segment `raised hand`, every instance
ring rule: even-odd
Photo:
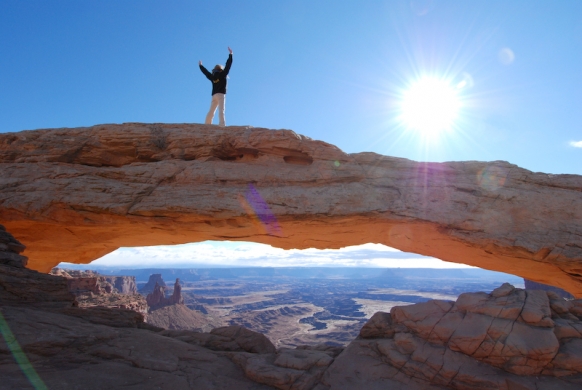
[[[233,54],[233,52],[231,48],[229,47],[228,46],[228,50],[230,54]]]
[[[202,65],[202,61],[200,59],[199,64],[200,65]]]

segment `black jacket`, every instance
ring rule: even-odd
[[[227,88],[227,76],[229,72],[232,62],[232,54],[229,54],[225,67],[222,71],[215,71],[211,73],[202,65],[200,65],[200,69],[204,74],[212,83],[212,95],[217,93],[221,93],[226,94]]]

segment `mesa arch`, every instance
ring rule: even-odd
[[[268,244],[282,248],[336,248],[367,243],[380,243],[406,251],[513,274],[565,289],[578,297],[582,297],[582,176],[533,173],[503,161],[424,163],[370,153],[346,154],[333,145],[310,139],[287,130],[184,124],[150,124],[130,123],[119,125],[101,125],[85,128],[39,130],[0,134],[0,223],[25,245],[30,268],[46,272],[60,262],[87,263],[122,246],[176,244],[209,240],[241,240]]]

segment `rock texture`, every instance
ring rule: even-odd
[[[143,315],[134,311],[101,307],[80,308],[68,288],[65,278],[31,271],[19,265],[0,264],[0,375],[2,388],[98,389],[111,388],[146,389],[172,388],[223,389],[339,390],[344,389],[501,389],[505,390],[578,389],[582,387],[582,300],[565,300],[552,291],[535,290],[527,291],[505,284],[491,293],[463,293],[455,302],[435,300],[404,307],[393,307],[390,313],[377,312],[361,330],[360,336],[345,349],[323,345],[277,350],[267,337],[239,326],[218,327],[207,333],[179,330],[164,330],[143,322]]]
[[[78,306],[85,308],[93,308],[97,307],[123,309],[131,310],[142,314],[143,316],[147,316],[148,308],[145,298],[136,291],[135,277],[131,276],[104,276],[92,271],[82,271],[66,270],[55,268],[51,271],[51,275],[60,276],[66,278],[68,290],[75,296]]]
[[[152,293],[148,294],[146,298],[147,303],[150,308],[154,309],[166,306],[172,305],[183,304],[184,300],[181,294],[181,286],[178,277],[174,285],[174,290],[171,296],[166,298],[165,295],[165,288],[161,286],[156,283]]]
[[[208,332],[215,328],[223,325],[223,322],[219,319],[191,309],[184,305],[179,304],[160,307],[149,311],[146,318],[147,323],[160,328],[172,330],[192,330],[200,332]]]
[[[405,307],[394,307],[390,313],[377,312],[361,330],[359,339],[351,343],[324,374],[323,383],[334,389],[373,388],[387,387],[401,389],[449,388],[460,389],[484,388],[507,389],[533,389],[548,388],[573,389],[582,387],[582,300],[567,301],[552,292],[537,290],[527,291],[505,284],[491,293],[468,293],[460,295],[456,302],[434,300]]]
[[[26,248],[17,240],[11,234],[6,231],[4,226],[0,224],[0,264],[21,268],[27,265],[28,257],[19,254]]]
[[[55,268],[51,272],[52,275],[67,277],[69,288],[71,292],[100,294],[105,293],[132,294],[137,294],[137,288],[134,276],[105,276],[93,271],[85,271],[67,270]]]
[[[37,272],[15,265],[0,264],[0,379],[0,389],[50,388],[55,389],[147,389],[171,388],[178,389],[238,389],[259,390],[272,388],[248,379],[241,368],[232,361],[232,348],[220,349],[223,344],[236,343],[236,351],[257,353],[272,352],[274,348],[264,336],[247,330],[226,328],[214,336],[213,350],[161,334],[162,329],[144,323],[142,314],[129,310],[99,307],[87,308],[78,307],[74,296],[69,292],[66,278]]]
[[[534,173],[505,162],[471,162],[423,163],[369,153],[346,154],[333,145],[310,139],[288,130],[272,130],[243,127],[221,128],[209,125],[128,123],[120,125],[100,125],[86,128],[42,130],[0,134],[0,219],[19,240],[27,243],[30,268],[47,272],[63,259],[79,263],[88,262],[122,246],[187,243],[208,240],[241,240],[265,243],[284,248],[335,248],[371,242],[384,244],[403,250],[522,276],[530,280],[563,288],[577,297],[582,297],[582,177]]]

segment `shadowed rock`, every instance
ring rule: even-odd
[[[140,289],[140,293],[144,294],[148,294],[153,292],[155,288],[156,284],[157,285],[161,286],[164,290],[167,288],[166,284],[163,279],[161,274],[151,274],[149,278],[147,283]]]
[[[361,330],[360,336],[345,349],[323,346],[276,349],[267,337],[239,326],[217,328],[208,333],[161,329],[143,322],[143,315],[134,311],[99,307],[78,308],[64,278],[40,273],[21,267],[2,264],[0,268],[0,366],[1,387],[9,388],[29,388],[34,374],[49,388],[74,389],[80,386],[87,389],[120,388],[151,389],[166,388],[307,390],[378,389],[382,388],[415,390],[434,388],[473,389],[579,389],[582,385],[582,300],[565,300],[553,292],[539,290],[527,291],[505,284],[490,293],[468,293],[460,295],[456,302],[437,300],[392,309],[390,313],[376,313]]]
[[[430,387],[461,388],[529,389],[546,388],[575,389],[582,384],[582,300],[566,301],[555,294],[539,290],[527,291],[505,284],[490,293],[462,293],[456,302],[433,300],[408,306],[392,308],[391,313],[376,313],[361,330],[359,339],[352,342],[327,370],[322,382],[335,389],[374,388],[385,386],[392,388],[423,389]]]

